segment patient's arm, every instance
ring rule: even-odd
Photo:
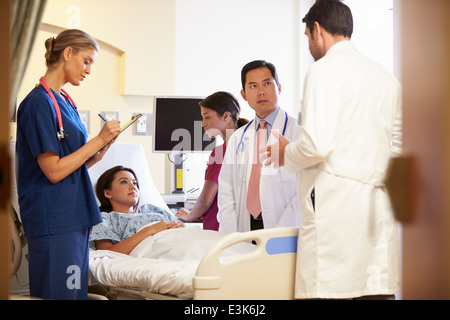
[[[51,183],[55,184],[63,180],[75,171],[90,159],[93,154],[117,135],[120,129],[120,121],[109,121],[105,124],[100,133],[77,150],[68,155],[61,158],[52,151],[47,151],[37,156],[37,161],[41,169]],[[101,152],[96,159],[103,156]],[[92,163],[88,163],[90,166]]]
[[[120,242],[116,244],[113,244],[112,240],[107,239],[99,240],[95,240],[95,245],[98,250],[108,250],[117,252],[125,254],[129,254],[139,243],[149,236],[153,235],[161,231],[171,228],[175,227],[173,223],[164,221],[160,221],[145,228],[144,228],[135,234]]]

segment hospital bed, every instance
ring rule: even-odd
[[[129,256],[107,251],[92,251],[90,258],[91,284],[98,283],[107,289],[109,293],[121,298],[176,299],[293,299],[298,228],[278,228],[226,235],[215,232],[203,232],[189,227],[182,230],[170,230],[158,234],[147,241],[151,243],[138,245]],[[89,170],[93,185],[103,171],[119,164],[133,169],[138,177],[141,194],[141,204],[152,203],[167,208],[152,179],[143,148],[139,145],[115,142],[104,158]],[[189,248],[181,242],[183,238],[191,239],[202,236],[207,244]],[[155,250],[159,252],[171,251],[170,258],[166,255],[155,257]],[[149,255],[144,254],[145,249],[154,252]],[[227,250],[231,251],[227,257],[222,256]],[[257,246],[251,245],[252,240],[257,242]]]
[[[128,255],[121,254],[106,250],[91,250],[89,259],[90,285],[102,288],[107,295],[115,299],[243,299],[293,299],[298,228],[278,228],[242,233],[225,234],[193,228],[184,228],[163,231],[144,240]],[[90,175],[94,186],[99,176],[105,171],[113,166],[120,165],[131,168],[135,171],[139,181],[141,198],[140,204],[151,203],[169,209],[153,182],[144,150],[139,144],[115,142],[102,160],[89,169]],[[188,243],[183,244],[183,239],[194,241],[195,245],[187,247]],[[258,245],[253,245],[250,241],[255,241]]]

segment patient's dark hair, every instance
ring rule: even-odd
[[[236,127],[238,128],[248,123],[248,119],[240,118],[240,106],[238,100],[230,93],[222,91],[218,91],[210,95],[200,102],[199,105],[205,108],[213,110],[221,117],[226,111],[230,112],[231,116]]]
[[[132,169],[124,167],[119,165],[108,170],[103,173],[99,178],[96,185],[96,193],[97,197],[100,202],[100,206],[99,208],[101,212],[109,212],[113,211],[112,206],[108,198],[106,198],[104,194],[104,190],[111,190],[111,185],[114,179],[116,173],[122,171],[127,171],[131,173],[134,177],[136,181],[136,185],[139,190],[139,183],[137,177],[135,173]],[[133,207],[135,212],[139,206],[139,200]]]
[[[342,35],[350,38],[353,32],[353,17],[350,8],[339,0],[317,0],[303,19],[302,22],[304,22],[313,36],[314,22],[318,22],[324,29],[333,35]]]

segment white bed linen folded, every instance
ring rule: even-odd
[[[90,251],[90,285],[99,284],[115,287],[127,287],[145,290],[149,292],[173,295],[183,299],[188,299],[193,297],[192,280],[200,261],[179,261],[161,260],[145,258],[136,258],[104,250],[94,251]]]
[[[144,258],[161,259],[177,261],[184,260],[200,260],[215,243],[226,235],[215,231],[190,228],[179,228],[175,229],[171,229],[160,232],[153,236],[148,237],[135,247],[129,255],[137,258]],[[248,243],[239,243],[223,251],[220,257],[224,257],[241,253],[245,253],[254,250],[255,247]]]
[[[137,288],[155,293],[175,295],[183,299],[188,299],[193,297],[192,281],[200,261],[210,247],[226,234],[200,229],[184,228],[166,230],[144,240],[128,255],[121,254],[106,250],[90,251],[90,285],[98,283],[108,286],[128,287]],[[248,243],[240,243],[223,251],[221,257],[236,255],[252,251],[256,247]]]

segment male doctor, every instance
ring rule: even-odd
[[[318,0],[302,21],[307,23],[305,33],[308,37],[310,51],[316,61],[311,66],[306,75],[302,108],[302,132],[299,139],[291,143],[280,137],[279,146],[267,146],[269,158],[276,147],[279,152],[271,161],[277,167],[284,164],[289,171],[294,172],[304,169],[302,179],[297,183],[299,198],[305,208],[299,234],[299,249],[297,257],[296,298],[325,298],[392,299],[400,289],[399,249],[397,228],[383,181],[392,151],[401,152],[401,88],[396,79],[379,65],[360,54],[350,40],[353,29],[352,15],[350,9],[338,0]]]
[[[227,233],[286,226],[299,226],[301,220],[299,206],[296,194],[296,174],[287,172],[286,168],[263,167],[257,158],[258,154],[256,144],[258,140],[262,147],[267,141],[272,142],[273,137],[272,133],[276,131],[291,141],[296,140],[300,133],[300,128],[297,124],[297,120],[289,116],[279,105],[279,96],[281,89],[276,70],[274,65],[265,61],[258,60],[249,63],[243,67],[241,74],[242,87],[241,95],[255,111],[255,119],[247,125],[240,128],[230,137],[219,177],[218,206],[219,231]]]

